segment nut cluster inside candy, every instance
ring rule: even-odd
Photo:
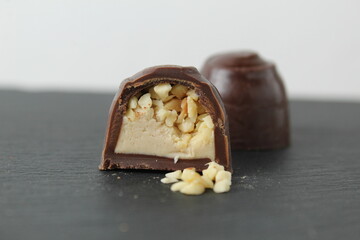
[[[123,119],[120,133],[114,153],[142,154],[173,158],[175,162],[180,158],[185,159],[208,158],[213,161],[215,157],[214,132],[214,124],[212,118],[203,106],[199,102],[199,97],[194,90],[182,85],[174,85],[167,83],[161,83],[146,90],[141,93],[131,97],[128,103],[126,113]]]

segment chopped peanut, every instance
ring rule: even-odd
[[[151,93],[147,93],[147,94],[142,95],[138,101],[139,106],[142,108],[150,108],[152,106],[152,102],[150,94]]]
[[[183,122],[178,125],[178,127],[182,132],[187,133],[188,133],[194,130],[194,122],[189,118],[185,118]]]
[[[137,107],[138,101],[138,100],[136,96],[132,96],[129,101],[129,104],[128,105],[130,109],[135,109]]]
[[[229,182],[231,185],[231,173],[227,171],[221,170],[216,174],[215,181],[218,182],[225,180]]]
[[[163,178],[162,177],[161,182],[167,184],[171,183],[178,182],[178,179],[174,178],[164,177],[166,178]]]
[[[186,182],[176,182],[178,183],[174,183],[171,187],[171,191],[176,192],[174,191],[179,191],[186,186],[190,184]]]
[[[227,192],[230,190],[230,184],[225,180],[218,182],[215,183],[214,188],[213,187],[214,192],[218,193],[222,193]]]
[[[154,92],[159,96],[161,100],[164,100],[167,96],[168,98],[168,93],[169,93],[172,87],[171,86],[169,83],[163,83],[156,85],[154,88]]]
[[[205,189],[204,185],[200,184],[201,183],[196,183],[192,182],[182,188],[181,188],[180,192],[187,195],[198,195],[202,194],[205,190]]]
[[[202,171],[203,175],[204,176],[205,176],[211,180],[215,180],[216,175],[217,173],[217,169],[213,168],[210,168],[206,169]]]
[[[171,172],[166,174],[165,176],[168,178],[170,178],[181,179],[182,171],[180,170],[176,170],[178,171]]]
[[[193,90],[190,90],[187,92],[187,96],[190,96],[193,100],[197,101],[199,97],[196,93],[195,90],[191,89]]]
[[[194,101],[191,97],[188,97],[187,100],[188,112],[188,116],[190,120],[194,123],[195,123],[198,116],[197,107],[196,103]]]
[[[181,99],[185,97],[186,95],[187,90],[188,92],[188,88],[185,86],[181,85],[177,84],[179,85],[176,85],[172,88],[171,93],[175,95],[178,99]]]
[[[208,168],[202,171],[203,175],[202,176],[194,170],[196,168],[187,168],[182,171],[178,170],[173,172],[167,173],[165,179],[164,177],[161,181],[165,183],[175,182],[171,187],[171,191],[175,192],[179,191],[184,194],[189,195],[199,195],[205,192],[206,188],[212,189],[216,193],[224,193],[230,191],[231,181],[231,173],[224,170],[224,167],[220,165],[215,162],[211,162],[208,164]],[[176,182],[180,179],[183,181]]]
[[[181,112],[181,100],[177,99],[172,99],[164,105],[164,108],[168,110],[175,110],[177,112]]]

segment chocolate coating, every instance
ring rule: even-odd
[[[205,164],[211,161],[209,158],[195,159],[181,159],[181,157],[175,165],[173,158],[162,157],[139,154],[129,154],[115,153],[115,148],[121,129],[123,116],[125,115],[127,104],[131,96],[160,83],[181,84],[195,90],[199,97],[199,101],[211,116],[214,123],[215,151],[215,161],[231,171],[231,155],[229,137],[228,121],[224,105],[216,88],[207,80],[200,75],[196,68],[191,67],[169,66],[157,66],[146,69],[123,81],[120,86],[119,90],[114,99],[110,109],[108,125],[102,157],[101,163],[99,167],[100,170],[123,169],[138,169],[161,170],[179,170],[188,167],[195,167],[198,172],[206,168]]]
[[[290,140],[288,102],[284,85],[273,63],[263,60],[257,53],[241,51],[215,55],[209,58],[205,63],[201,72],[203,76],[213,83],[219,91],[225,105],[229,120],[232,149],[243,150],[259,150],[283,148],[289,146]]]

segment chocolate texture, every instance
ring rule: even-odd
[[[228,113],[232,148],[236,150],[262,150],[283,148],[289,146],[290,142],[289,116],[288,109],[288,102],[284,85],[273,63],[264,60],[257,54],[253,52],[239,51],[241,52],[232,52],[215,55],[209,58],[205,63],[201,71],[204,77],[214,84],[220,93]]]
[[[195,167],[198,172],[207,168],[206,163],[212,161],[208,158],[184,159],[180,157],[175,164],[174,158],[134,153],[116,153],[115,151],[121,130],[124,116],[125,116],[130,98],[139,94],[156,85],[166,83],[174,85],[179,84],[185,86],[189,89],[193,89],[198,96],[198,100],[210,115],[214,125],[213,131],[214,131],[215,162],[224,166],[226,170],[231,170],[231,156],[228,121],[224,105],[216,88],[206,79],[200,75],[196,68],[192,67],[168,66],[157,66],[146,69],[123,81],[110,107],[108,124],[102,156],[101,164],[99,170],[125,169],[173,170],[180,170],[189,167]]]

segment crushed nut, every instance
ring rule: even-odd
[[[181,100],[177,99],[172,99],[164,105],[164,108],[168,110],[175,110],[177,112],[181,112]]]
[[[174,178],[164,177],[166,178],[163,178],[162,177],[161,182],[167,184],[171,183],[178,182],[178,179]]]
[[[199,97],[196,93],[195,90],[191,89],[193,90],[189,90],[186,94],[188,94],[186,95],[192,98],[193,100],[197,101]]]
[[[154,115],[154,109],[152,108],[138,108],[140,109],[135,109],[135,118],[145,117],[148,120],[152,119]]]
[[[165,174],[166,177],[169,178],[181,179],[182,171],[180,170],[179,170]]]
[[[221,170],[219,171],[218,171],[217,175],[216,173],[215,181],[218,182],[225,180],[229,182],[231,185],[231,173],[227,171]]]
[[[201,176],[202,182],[205,188],[211,188],[209,189],[213,188],[214,184],[212,180],[206,176]]]
[[[201,177],[200,174],[195,171],[195,168],[188,168],[184,169],[182,174],[181,176],[181,180],[182,180],[186,182],[190,182]]]
[[[177,112],[174,110],[170,111],[172,112],[169,111],[166,118],[165,123],[168,127],[172,127],[177,118]]]
[[[134,121],[136,116],[135,117],[135,112],[131,109],[127,109],[125,116],[129,119],[131,120],[129,121]]]
[[[194,134],[192,139],[191,140],[191,144],[192,142],[193,146],[199,146],[204,145],[209,143],[213,137],[213,133],[212,129],[208,128],[206,125],[207,124],[201,123],[199,127],[197,132]]]
[[[171,93],[177,97],[179,99],[181,99],[185,97],[188,90],[189,89],[185,86],[178,84],[176,85],[172,88]]]
[[[188,133],[194,130],[194,122],[189,118],[187,118],[183,120],[183,122],[178,125],[178,128],[184,133]]]
[[[180,192],[187,195],[200,195],[205,192],[205,187],[201,184],[196,182],[192,182],[190,183],[182,188],[181,188]]]
[[[205,176],[211,180],[215,180],[215,178],[217,173],[217,169],[208,167],[209,168],[202,171],[203,175],[204,176]]]
[[[224,180],[223,181],[217,182],[215,184],[213,189],[215,193],[221,193],[228,192],[230,189],[230,185],[228,181]]]
[[[138,101],[138,100],[136,96],[132,96],[129,101],[129,104],[128,105],[130,109],[135,109],[137,107]]]
[[[169,113],[169,111],[163,108],[159,108],[161,109],[156,109],[156,112],[155,113],[157,121],[164,122],[167,117]]]
[[[184,98],[181,103],[181,112],[178,118],[177,122],[178,124],[182,123],[187,115],[187,100],[188,99]]]
[[[203,175],[202,176],[194,170],[196,168],[187,168],[182,171],[178,170],[174,172],[167,173],[165,178],[160,181],[167,183],[171,181],[176,181],[171,187],[172,192],[179,191],[184,194],[191,195],[199,195],[205,192],[206,188],[212,189],[216,193],[222,193],[230,191],[231,181],[231,173],[224,170],[224,167],[220,165],[215,162],[211,162],[208,164],[208,168],[202,171]],[[183,181],[178,182],[179,179]]]
[[[188,185],[189,185],[189,183],[181,181],[181,182],[174,183],[171,187],[171,191],[176,192],[174,191],[179,191],[184,187]]]
[[[151,93],[151,98],[154,99],[160,100],[158,99],[160,99],[159,95],[155,92],[154,87],[151,87],[149,90],[150,95]]]
[[[212,162],[208,163],[208,165],[209,167],[207,168],[214,168],[218,170],[218,171],[223,170],[224,170],[224,166],[217,164],[219,163],[213,162]]]
[[[169,83],[162,83],[160,84],[159,84],[154,87],[154,91],[160,98],[162,100],[166,99],[168,97],[168,93],[169,93],[172,87],[171,86]]]
[[[160,109],[164,107],[164,105],[162,101],[160,100],[156,100],[154,99],[152,103],[154,107],[155,105],[155,108],[160,108]]]
[[[161,100],[166,103],[167,102],[171,100],[176,96],[173,95],[171,95],[163,99]]]
[[[197,106],[193,99],[190,97],[187,98],[188,114],[188,118],[194,123],[195,123],[198,115],[197,108]]]
[[[150,93],[148,93],[143,95],[142,95],[138,101],[139,106],[142,108],[150,108],[152,105],[152,101]]]
[[[206,124],[208,128],[213,129],[214,127],[214,125],[210,116],[208,115],[206,116],[202,119],[205,124]]]

